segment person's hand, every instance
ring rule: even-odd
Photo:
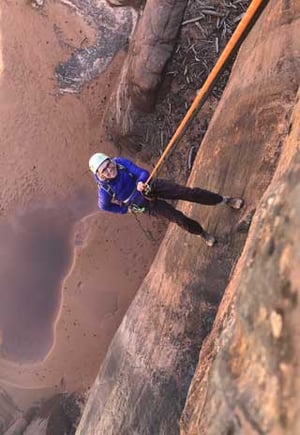
[[[143,182],[139,181],[137,184],[137,189],[139,192],[143,192],[146,188],[147,185]]]

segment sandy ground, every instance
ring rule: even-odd
[[[0,383],[21,407],[26,407],[33,401],[60,391],[84,390],[93,382],[108,345],[128,306],[149,268],[162,235],[163,228],[159,222],[152,222],[145,217],[142,229],[132,216],[118,216],[97,212],[96,203],[96,188],[87,167],[88,157],[97,150],[115,154],[114,146],[102,140],[101,119],[105,103],[116,80],[125,55],[120,52],[107,70],[85,87],[79,95],[58,96],[54,72],[57,65],[67,59],[70,54],[70,45],[60,43],[64,37],[78,47],[83,39],[88,46],[96,36],[95,30],[65,5],[50,0],[41,11],[32,8],[30,2],[3,0],[0,6],[0,134],[1,141],[0,176],[0,233],[1,239],[0,258],[0,329],[1,335]]]

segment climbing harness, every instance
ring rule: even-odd
[[[145,213],[144,212],[146,211],[146,207],[141,207],[135,204],[133,204],[128,207],[131,212],[135,214]]]
[[[232,35],[214,67],[203,84],[189,109],[175,132],[171,138],[160,158],[153,169],[145,184],[149,185],[150,182],[162,164],[170,150],[175,144],[178,144],[193,119],[203,105],[212,89],[222,70],[227,63],[231,56],[238,47],[242,41],[242,39],[251,24],[264,7],[268,0],[253,0],[249,6],[242,19]]]

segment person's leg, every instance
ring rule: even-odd
[[[216,239],[205,231],[200,224],[200,223],[188,217],[167,202],[159,199],[155,199],[149,203],[148,207],[150,215],[161,216],[165,218],[171,222],[175,223],[185,230],[193,234],[201,236],[204,240],[208,246],[212,246],[216,243]]]
[[[184,200],[188,201],[202,204],[207,205],[215,205],[220,203],[223,201],[223,197],[216,193],[196,187],[192,188],[172,182],[173,181],[162,179],[155,179],[151,185],[151,190],[154,196],[157,196],[164,199],[180,200]]]
[[[186,186],[180,185],[169,180],[161,179],[154,179],[151,185],[151,191],[154,196],[166,199],[180,200],[184,200],[201,204],[205,205],[209,205],[226,204],[231,207],[238,209],[243,206],[243,200],[239,198],[233,198],[225,196],[203,189],[197,187],[191,188]]]

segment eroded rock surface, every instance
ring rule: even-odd
[[[199,218],[205,227],[219,238],[219,245],[210,251],[199,238],[185,233],[174,226],[170,227],[150,271],[133,302],[114,338],[91,393],[77,433],[82,434],[178,434],[180,417],[188,390],[197,362],[200,348],[212,325],[217,308],[246,239],[245,230],[258,203],[272,179],[284,141],[287,136],[299,82],[299,54],[297,42],[299,29],[297,3],[273,0],[268,5],[241,48],[230,80],[197,156],[189,183],[232,195],[244,195],[247,205],[242,214],[221,207],[213,209],[180,203],[178,207],[195,218]],[[277,313],[273,318],[275,334],[279,334],[281,330],[279,317]]]
[[[13,422],[6,431],[0,431],[1,435],[53,435],[73,435],[75,432],[77,423],[81,413],[81,409],[83,398],[78,395],[64,393],[66,394],[57,394],[50,399],[29,408],[26,412],[22,413],[19,411],[17,418],[15,418]]]
[[[122,6],[120,7],[128,6],[132,6],[137,8],[141,5],[147,1],[145,0],[107,0],[108,3],[113,6]]]
[[[4,389],[0,388],[0,434],[3,434],[15,420],[21,416],[21,412],[12,399],[6,392]]]
[[[96,2],[92,2],[89,0],[59,0],[65,4],[78,14],[84,18],[97,35],[95,41],[87,45],[87,38],[82,38],[81,47],[76,47],[72,41],[66,38],[62,29],[57,25],[55,29],[59,43],[66,47],[70,50],[70,57],[65,61],[61,63],[57,66],[55,71],[60,93],[76,93],[80,91],[84,84],[89,82],[105,70],[117,52],[127,46],[130,35],[136,23],[137,15],[132,8],[113,8],[109,6],[105,0],[100,0]]]
[[[291,122],[289,133],[284,147],[277,175],[265,195],[255,216],[246,247],[236,269],[235,276],[226,291],[212,332],[202,349],[198,366],[189,393],[182,420],[182,434],[206,434],[210,435],[251,433],[256,434],[297,434],[300,430],[299,407],[299,330],[300,252],[300,93]]]

